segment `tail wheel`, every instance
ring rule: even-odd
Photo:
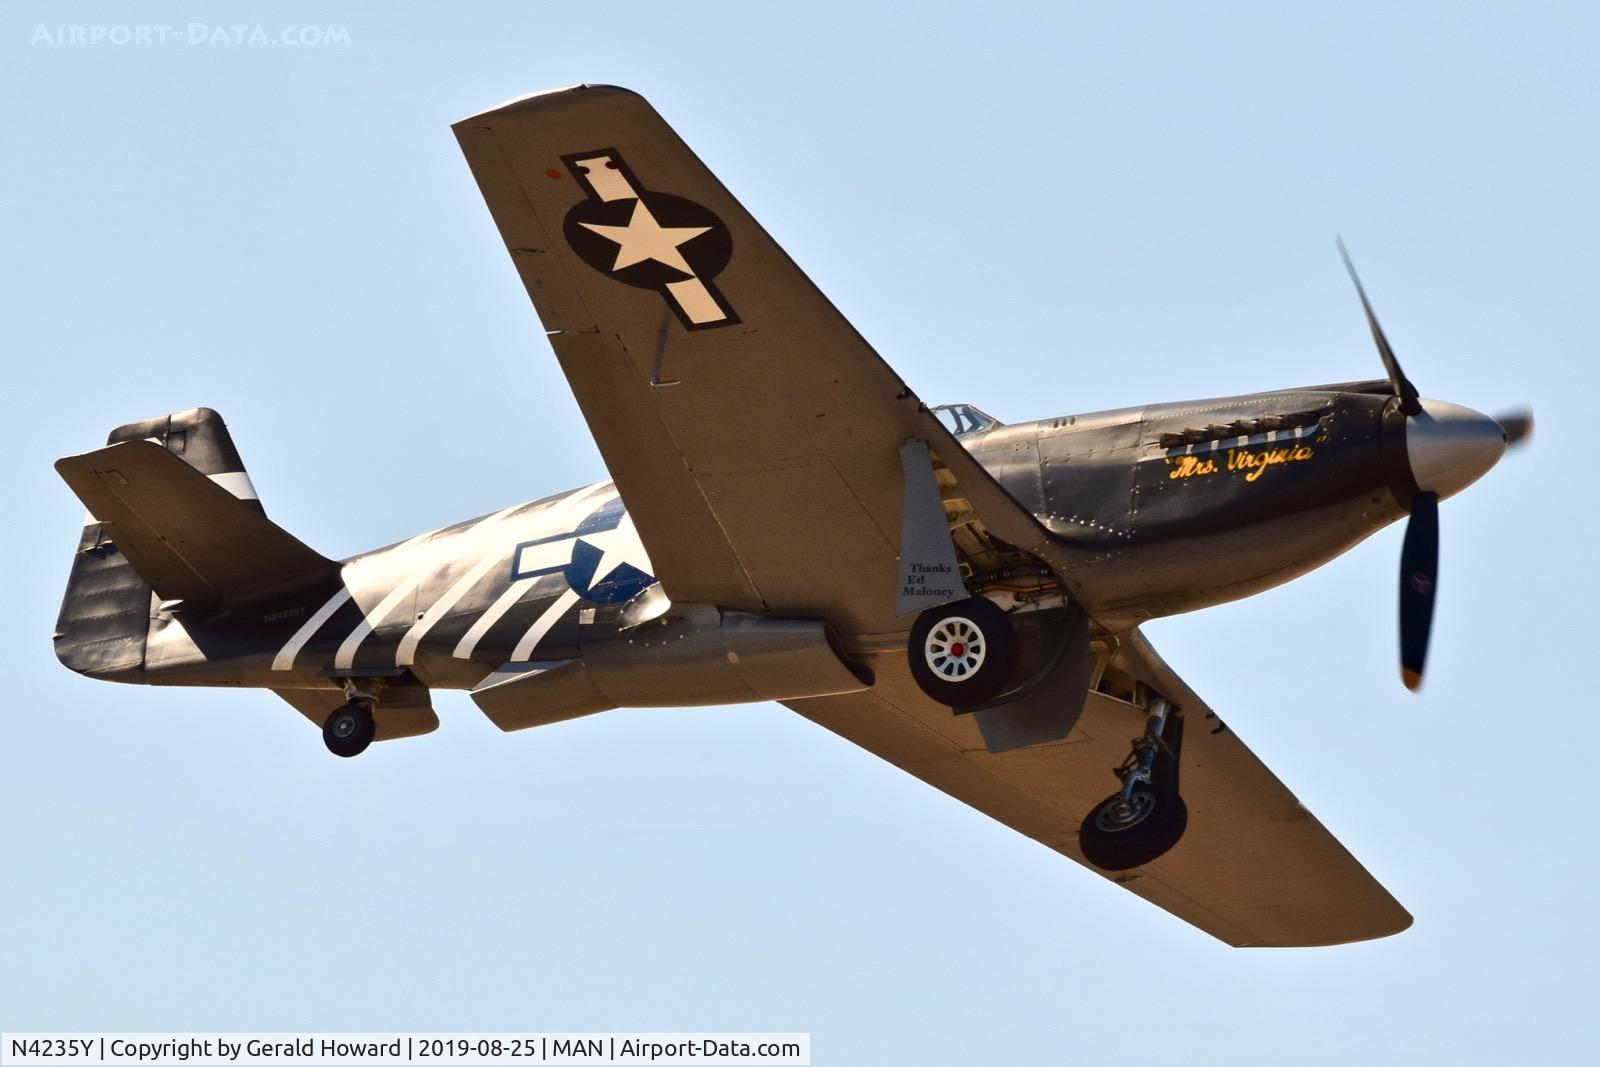
[[[972,707],[983,704],[1000,694],[1010,680],[1016,659],[1016,640],[1013,626],[1007,614],[987,599],[975,598],[923,611],[911,630],[907,648],[911,673],[922,691],[937,702],[952,707]]]
[[[375,722],[370,705],[364,703],[350,702],[334,710],[324,724],[323,737],[328,750],[338,756],[347,758],[359,755],[369,746],[375,736]]]

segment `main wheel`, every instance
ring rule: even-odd
[[[1134,788],[1125,803],[1120,790],[1097,805],[1085,818],[1080,828],[1079,844],[1085,858],[1103,870],[1122,871],[1153,861],[1171,849],[1183,835],[1187,825],[1187,807],[1176,789],[1143,783]]]
[[[326,721],[323,728],[323,737],[328,750],[337,756],[348,758],[360,755],[369,745],[375,736],[375,721],[369,705],[351,702],[335,709]]]
[[[924,611],[915,622],[908,641],[908,656],[911,673],[922,691],[937,702],[952,707],[975,707],[998,696],[1010,680],[1016,659],[1016,640],[1013,626],[1007,614],[987,599],[977,597]]]

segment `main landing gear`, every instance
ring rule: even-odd
[[[1164,698],[1153,698],[1144,734],[1132,742],[1132,751],[1117,772],[1123,788],[1097,805],[1083,820],[1078,840],[1084,857],[1102,870],[1121,871],[1149,863],[1173,848],[1187,827],[1187,808],[1178,791],[1178,751],[1181,746],[1182,722]]]
[[[937,702],[953,708],[971,708],[985,703],[1000,694],[1010,680],[1016,660],[1017,645],[1013,624],[1004,610],[985,598],[977,597],[926,610],[915,620],[908,642],[908,658],[912,676],[924,693]]]
[[[348,758],[356,756],[365,751],[374,738],[376,729],[371,700],[353,699],[331,712],[323,727],[323,738],[328,750],[337,756]]]

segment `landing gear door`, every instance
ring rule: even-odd
[[[931,458],[925,442],[911,438],[900,446],[904,491],[900,541],[896,610],[899,615],[913,614],[928,608],[964,599],[968,595],[963,581]]]
[[[1068,738],[1081,715],[1091,684],[1093,669],[1089,623],[1082,610],[1074,605],[1060,611],[1040,611],[1018,619],[1017,637],[1023,661],[1041,664],[1034,674],[988,705],[970,710],[990,753],[1000,753]]]

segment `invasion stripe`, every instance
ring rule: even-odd
[[[315,613],[281,650],[275,658],[272,670],[288,670],[292,668],[295,658],[318,629],[347,601],[351,600],[352,592],[345,577],[346,585]],[[397,545],[394,550],[405,549],[431,536],[434,531],[427,531]],[[342,574],[347,568],[342,568]]]
[[[364,641],[399,602],[416,589],[421,579],[421,575],[414,575],[405,579],[390,592],[371,612],[366,614],[341,645],[337,652],[334,663],[335,670],[345,670],[352,666],[354,657],[359,647]]]
[[[340,589],[315,613],[306,622],[282,648],[274,659],[272,666],[273,671],[284,671],[292,669],[295,658],[317,630],[345,603],[351,599],[351,590],[346,587]]]
[[[578,593],[569,588],[558,597],[533,624],[519,642],[512,654],[511,661],[516,662],[527,661],[538,644],[568,610],[582,598]]]
[[[453,652],[454,658],[471,659],[479,642],[489,631],[527,592],[540,576],[536,576],[515,580],[480,617],[464,635]],[[586,487],[552,506],[552,511],[559,507],[563,516],[570,516],[578,506],[591,500],[596,494],[611,484],[602,482]]]
[[[396,652],[396,666],[409,666],[414,662],[416,649],[425,635],[483,576],[500,559],[503,545],[488,552],[459,580],[444,593],[405,634]],[[527,505],[519,504],[503,510],[485,520],[473,531],[465,536],[472,539],[490,531],[505,518]]]
[[[519,600],[538,579],[531,577],[514,581],[490,607],[486,609],[463,636],[453,653],[454,658],[471,659],[478,643],[509,609]]]

